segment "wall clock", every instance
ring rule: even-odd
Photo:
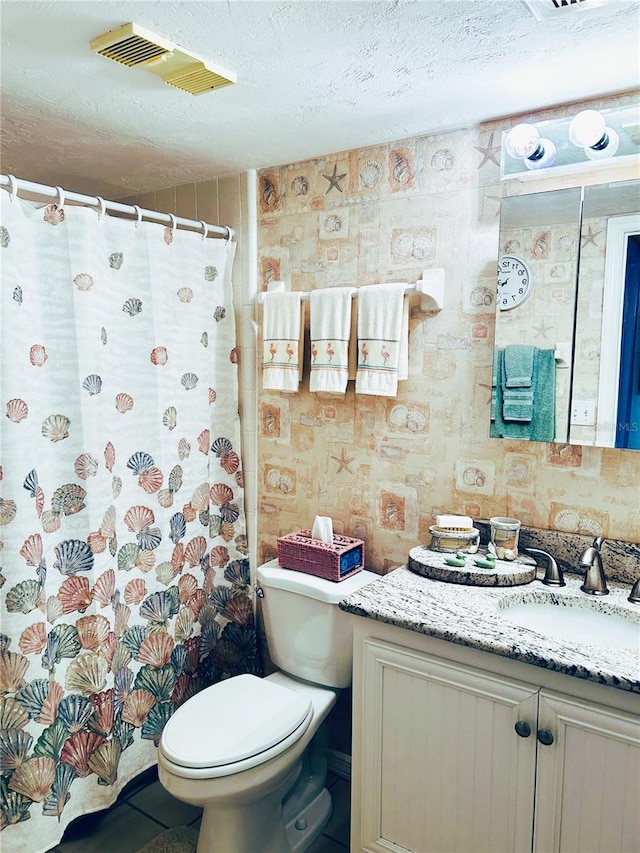
[[[497,280],[497,301],[499,310],[509,310],[521,304],[530,294],[532,287],[532,282],[529,269],[525,262],[516,256],[506,255],[499,260]]]

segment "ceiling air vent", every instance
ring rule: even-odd
[[[134,23],[129,23],[119,28],[97,37],[90,42],[91,49],[98,54],[130,67],[141,67],[159,77],[169,85],[195,95],[236,83],[236,73],[220,68],[162,37],[148,31]]]
[[[621,6],[625,4],[628,0],[522,0],[534,16],[539,20],[555,17],[560,13],[578,10],[583,12],[607,9]]]
[[[171,42],[143,29],[136,24],[130,23],[96,38],[90,42],[91,49],[103,56],[128,66],[135,66],[145,63],[154,61],[171,52],[175,46]]]
[[[206,62],[197,62],[172,75],[164,77],[165,83],[193,94],[198,94],[230,84],[235,82],[226,76],[213,66]]]

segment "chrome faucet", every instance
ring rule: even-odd
[[[549,553],[535,548],[524,548],[525,552],[534,556],[539,556],[544,558],[548,562],[543,580],[541,581],[544,585],[557,587],[561,587],[566,585],[564,580],[563,573],[556,561]]]
[[[593,544],[586,549],[580,558],[580,569],[585,570],[585,578],[584,583],[580,588],[583,592],[593,595],[605,595],[609,594],[605,576],[600,548],[604,541],[604,537],[598,537],[594,539]]]

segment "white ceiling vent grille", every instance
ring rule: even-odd
[[[148,31],[133,22],[93,39],[90,43],[91,49],[99,54],[129,67],[141,67],[159,77],[169,85],[195,95],[200,94],[235,83],[237,78],[235,73],[218,67],[162,37]]]
[[[582,12],[609,9],[623,5],[629,0],[522,0],[538,20],[556,17],[560,13],[571,11],[580,11]]]

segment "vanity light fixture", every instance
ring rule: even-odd
[[[631,103],[627,106],[599,110],[587,109],[568,116],[541,121],[520,122],[503,131],[501,153],[501,180],[517,179],[523,181],[536,178],[543,178],[550,174],[565,175],[582,173],[598,169],[599,173],[618,173],[627,167],[640,165],[640,103]]]
[[[523,123],[515,126],[508,133],[505,142],[505,149],[510,156],[523,161],[525,166],[532,171],[546,168],[554,164],[556,157],[556,147],[552,141],[541,137],[536,127],[530,124]]]
[[[595,110],[585,110],[578,113],[571,121],[568,132],[570,141],[575,145],[583,148],[585,155],[591,160],[613,157],[619,149],[619,135],[611,128],[606,126],[606,121],[602,113]]]

